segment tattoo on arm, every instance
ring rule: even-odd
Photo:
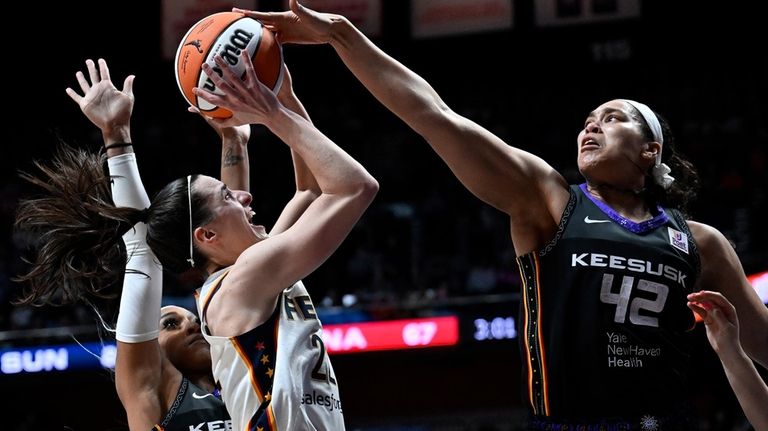
[[[240,164],[243,160],[243,156],[233,153],[233,147],[228,147],[225,152],[222,158],[222,167],[231,167]]]

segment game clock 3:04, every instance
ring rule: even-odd
[[[515,339],[517,336],[517,332],[514,318],[510,316],[504,317],[498,316],[488,318],[480,317],[474,319],[474,330],[473,337],[475,341],[480,341]]]

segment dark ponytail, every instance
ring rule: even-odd
[[[90,153],[64,145],[60,147],[51,165],[35,162],[40,175],[21,173],[22,178],[40,189],[42,193],[38,196],[21,202],[16,213],[15,228],[31,235],[34,258],[28,261],[32,268],[27,273],[16,277],[16,281],[26,283],[25,291],[17,303],[40,305],[47,304],[58,305],[86,301],[91,297],[111,297],[107,288],[121,281],[127,259],[122,237],[137,222],[147,217],[146,211],[114,206],[111,196],[110,179],[105,170],[106,155]]]
[[[199,192],[195,192],[194,183],[199,176],[191,175],[189,182],[193,189],[188,189],[186,176],[173,181],[160,190],[152,201],[147,230],[147,242],[165,269],[175,273],[179,273],[192,269],[202,269],[208,260],[195,248],[193,252],[194,268],[190,263],[190,250],[191,230],[196,227],[207,224],[213,219],[213,215],[203,194]],[[190,226],[190,197],[191,199],[192,223]]]
[[[693,164],[676,151],[675,139],[668,122],[664,117],[654,111],[660,124],[664,141],[662,147],[662,162],[667,164],[671,170],[670,175],[676,179],[667,190],[656,183],[650,173],[646,174],[646,186],[645,193],[647,198],[650,202],[657,203],[666,208],[676,208],[687,216],[688,205],[695,199],[699,189],[699,179],[698,174]],[[646,122],[642,120],[642,116],[638,115],[646,138],[654,141],[653,134]]]

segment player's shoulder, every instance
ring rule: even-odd
[[[725,247],[732,247],[731,243],[728,240],[723,233],[713,226],[700,222],[688,220],[687,223],[695,241],[700,250],[705,252],[707,251],[721,249]]]

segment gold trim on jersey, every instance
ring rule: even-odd
[[[534,414],[538,415],[549,416],[548,377],[545,352],[541,324],[541,299],[539,269],[539,257],[535,251],[526,255],[517,258],[522,284],[522,299],[524,322],[523,332],[524,356],[528,372],[528,390],[529,398]]]

